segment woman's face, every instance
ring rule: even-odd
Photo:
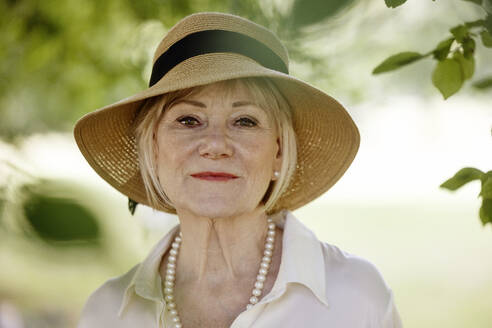
[[[209,84],[198,92],[179,100],[164,112],[157,131],[158,155],[158,176],[164,191],[176,208],[178,215],[185,210],[195,214],[214,218],[236,216],[250,212],[257,208],[267,189],[275,171],[280,171],[281,159],[276,129],[273,121],[262,108],[257,107],[246,87],[238,82],[233,90],[226,90],[223,83]],[[235,177],[226,179],[206,174],[199,176],[204,172],[227,173]]]

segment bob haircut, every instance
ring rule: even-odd
[[[227,93],[236,89],[239,83],[246,87],[258,107],[262,108],[273,121],[276,127],[277,135],[280,140],[280,150],[283,156],[279,178],[271,182],[264,196],[260,202],[265,205],[266,214],[270,214],[277,200],[287,188],[297,165],[297,152],[296,137],[292,120],[291,107],[271,80],[264,77],[247,77],[217,82],[225,86]],[[157,175],[158,169],[157,157],[158,149],[156,134],[158,125],[165,111],[180,99],[199,92],[205,86],[198,86],[168,93],[147,99],[142,105],[136,116],[133,127],[135,133],[140,169],[147,196],[151,205],[155,209],[162,209],[175,214],[176,210],[165,193]]]

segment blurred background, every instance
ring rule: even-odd
[[[458,24],[485,18],[486,13],[479,0],[415,1],[390,9],[386,4],[399,1],[245,0],[96,0],[74,1],[0,0],[0,328],[49,327],[75,327],[83,304],[91,292],[111,277],[124,273],[143,258],[147,252],[178,220],[174,216],[156,212],[139,205],[134,216],[129,214],[125,197],[114,190],[93,172],[77,149],[72,134],[74,122],[84,114],[145,89],[150,75],[153,51],[168,29],[187,14],[199,11],[219,11],[242,15],[270,28],[286,43],[290,53],[292,75],[304,79],[332,95],[348,109],[361,132],[361,147],[353,164],[337,184],[323,196],[294,213],[323,240],[369,260],[377,266],[392,289],[405,327],[492,327],[492,224],[482,224],[478,215],[481,202],[479,181],[473,181],[454,193],[438,187],[463,167],[474,167],[485,172],[492,169],[492,89],[487,81],[492,74],[492,50],[477,41],[475,52],[475,74],[457,93],[445,100],[433,84],[431,76],[436,60],[428,58],[380,76],[371,73],[388,56],[405,51],[428,52],[450,35],[449,29]]]

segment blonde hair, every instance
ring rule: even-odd
[[[239,83],[245,86],[255,100],[255,104],[264,110],[274,122],[280,141],[280,147],[282,155],[281,169],[278,179],[271,182],[261,202],[265,205],[266,213],[270,214],[276,202],[288,186],[295,170],[297,162],[297,149],[295,132],[293,127],[291,107],[272,81],[264,77],[249,77],[222,81],[217,83],[223,84],[227,91],[233,91]],[[156,137],[157,128],[164,112],[178,100],[191,95],[200,91],[205,86],[197,86],[172,92],[147,99],[143,104],[138,112],[133,125],[136,140],[140,169],[147,196],[152,207],[156,209],[164,209],[169,212],[176,213],[174,206],[163,190],[157,174],[157,155],[158,149]]]

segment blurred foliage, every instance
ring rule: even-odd
[[[26,218],[30,225],[39,237],[48,242],[64,242],[57,245],[68,245],[84,243],[97,243],[100,236],[100,232],[97,220],[87,209],[69,198],[54,197],[43,193],[35,192],[31,192],[28,199],[23,206]]]
[[[0,186],[0,214],[3,213],[4,207],[6,202],[5,191],[5,186]],[[2,221],[3,215],[0,215],[0,228],[2,225]]]
[[[81,306],[91,290],[101,283],[101,279],[113,276],[127,269],[141,258],[143,236],[138,228],[138,219],[130,221],[123,209],[118,209],[121,199],[111,196],[107,190],[103,192],[78,175],[81,169],[74,167],[64,173],[58,172],[51,174],[42,169],[42,164],[31,160],[35,155],[29,152],[34,147],[36,136],[32,136],[30,141],[24,141],[16,147],[0,143],[0,194],[1,198],[0,219],[0,326],[6,324],[1,315],[10,315],[2,311],[2,302],[19,308],[18,319],[24,323],[15,327],[75,327]],[[61,158],[48,152],[50,147],[60,147],[55,138],[48,139],[43,135],[45,148],[41,153],[49,156],[51,164]],[[65,154],[63,149],[58,154]],[[39,140],[37,146],[42,144]]]
[[[251,19],[272,29],[288,42],[291,52],[291,57],[314,62],[316,58],[300,50],[298,40],[303,39],[302,27],[328,19],[356,0],[339,0],[327,2],[320,0],[295,0],[287,13],[280,13],[273,4],[267,14],[256,0],[205,0],[201,1],[179,0],[150,0],[146,1],[114,0],[59,1],[53,0],[0,1],[0,52],[0,135],[8,140],[20,135],[51,130],[69,131],[76,120],[86,113],[146,88],[152,52],[165,31],[186,15],[199,11],[214,11],[234,13]],[[154,30],[163,30],[158,40],[145,28],[146,24],[151,24]]]
[[[385,0],[386,6],[390,8],[395,8],[401,5],[407,1],[405,0]]]
[[[490,223],[492,226],[492,171],[485,172],[485,173],[475,168],[468,167],[460,170],[452,177],[443,183],[440,187],[453,191],[458,189],[470,182],[477,180],[481,181],[481,190],[478,197],[482,197],[482,204],[479,212],[479,216],[483,225]]]
[[[481,41],[485,47],[492,48],[492,0],[462,0],[472,2],[482,7],[486,15],[484,19],[480,19],[455,26],[449,29],[452,36],[445,39],[438,43],[434,49],[424,54],[408,51],[399,53],[391,56],[386,59],[373,70],[372,74],[378,74],[394,70],[432,55],[433,59],[437,61],[432,76],[433,85],[437,88],[445,100],[460,90],[466,80],[471,79],[475,71],[475,57],[476,39]],[[473,83],[473,86],[478,89],[486,89],[492,86],[490,82],[492,76]],[[406,0],[385,0],[387,7],[394,8],[399,6],[406,2]],[[473,32],[474,29],[480,29],[480,32]]]
[[[76,188],[81,188],[72,182],[66,182],[59,180],[29,177],[29,180],[22,181],[15,178],[16,183],[9,185],[11,195],[7,195],[7,186],[1,187],[2,197],[2,208],[0,208],[1,218],[7,220],[0,220],[0,226],[6,234],[16,235],[20,238],[36,239],[52,246],[60,246],[64,247],[75,246],[92,246],[100,247],[101,233],[97,216],[88,209],[87,205],[80,204],[77,200]],[[12,164],[10,175],[18,172],[25,174]],[[8,201],[8,214],[4,211]]]
[[[334,16],[353,2],[353,0],[342,0],[320,1],[295,0],[290,10],[289,21],[291,27],[288,31],[298,32],[300,28],[324,21],[328,18]]]

